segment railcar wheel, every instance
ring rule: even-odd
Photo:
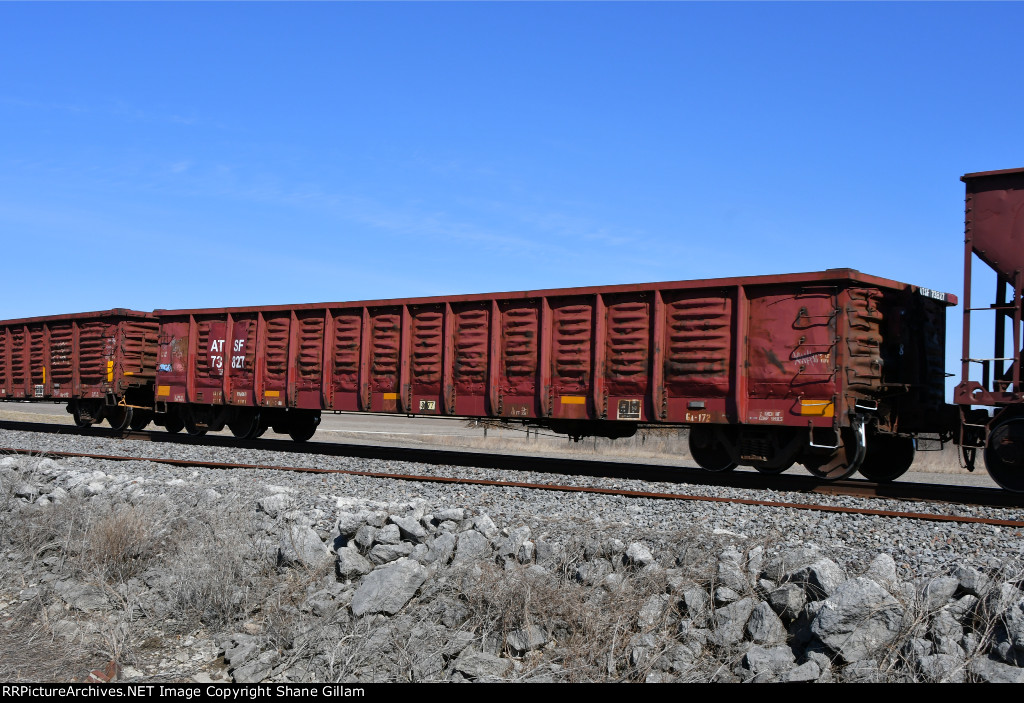
[[[689,450],[692,457],[699,467],[707,471],[717,472],[733,471],[737,466],[726,449],[711,432],[703,432],[694,427],[689,433]]]
[[[133,408],[126,406],[108,406],[105,410],[104,415],[111,427],[116,431],[122,431],[129,427],[133,417]]]
[[[288,433],[292,440],[298,442],[304,442],[310,439],[315,433],[321,419],[319,415],[313,415],[293,419],[289,426]]]
[[[288,433],[292,440],[298,442],[304,442],[309,440],[315,434],[316,428],[315,426],[302,426],[304,427],[297,428],[290,431]]]
[[[253,412],[240,414],[234,421],[228,423],[228,427],[234,437],[242,439],[254,439],[258,437],[262,434],[261,427],[265,430],[265,426],[261,425],[259,412]]]
[[[130,428],[135,431],[140,431],[146,428],[152,420],[152,413],[147,411],[140,411],[138,412],[133,412],[133,416],[129,423]]]
[[[990,432],[984,452],[985,467],[993,480],[1004,489],[1016,492],[1024,492],[1024,418],[1003,420]]]
[[[889,435],[873,435],[868,438],[864,460],[858,470],[860,474],[871,481],[880,482],[892,482],[908,471],[913,462],[916,451],[915,440],[910,437],[901,437]]]
[[[172,434],[180,432],[184,427],[184,423],[182,419],[176,415],[168,415],[164,422],[164,427],[166,431]]]
[[[838,480],[847,477],[856,471],[863,461],[865,453],[865,430],[862,424],[858,422],[849,428],[841,428],[840,433],[840,445],[832,454],[820,457],[812,456],[805,456],[801,462],[812,475],[825,480]]]
[[[76,402],[72,407],[72,414],[75,425],[79,427],[89,427],[93,425],[95,421],[91,414],[87,417],[82,414],[80,404]]]

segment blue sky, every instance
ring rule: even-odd
[[[0,319],[122,306],[140,309],[290,303],[481,292],[851,268],[960,294],[962,285],[963,172],[1024,166],[1020,40],[1024,3],[580,3],[0,4],[0,226],[5,250]]]

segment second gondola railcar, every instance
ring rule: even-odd
[[[115,428],[123,429],[133,422],[148,423],[151,408],[157,344],[157,322],[152,314],[125,309],[0,321],[0,400],[67,401],[78,425],[89,425],[105,419]]]

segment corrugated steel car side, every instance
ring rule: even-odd
[[[288,306],[155,312],[162,324],[155,396],[158,402],[538,420],[572,434],[616,433],[615,423],[747,424],[771,426],[844,427],[858,402],[884,405],[887,425],[902,421],[916,427],[928,412],[943,404],[944,306],[956,303],[954,297],[844,269],[817,273],[483,295]]]
[[[156,341],[158,325],[152,314],[119,309],[108,311],[22,319],[0,322],[0,399],[56,400],[78,398],[105,398],[108,394],[122,396],[131,389],[152,384],[155,374]]]
[[[89,425],[106,418],[114,428],[122,429],[131,424],[134,410],[139,409],[138,421],[149,422],[153,402],[152,389],[155,374],[158,324],[152,314],[121,309],[107,311],[0,321],[0,400],[68,401],[68,408],[78,425]]]

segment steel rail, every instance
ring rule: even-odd
[[[146,461],[177,466],[222,469],[257,469],[324,474],[339,474],[396,480],[519,488],[525,489],[610,495],[667,500],[680,500],[738,504],[755,506],[914,519],[941,522],[984,524],[997,526],[1024,528],[1024,521],[1004,520],[991,518],[857,508],[806,503],[797,503],[726,497],[640,491],[606,488],[464,478],[456,478],[414,474],[399,474],[346,469],[332,469],[220,462],[66,452],[29,450],[16,448],[0,448],[0,453],[12,453],[17,455],[71,457],[113,461]]]
[[[144,440],[162,444],[195,446],[199,444],[212,447],[389,460],[492,469],[512,472],[525,470],[575,476],[587,475],[597,477],[735,488],[918,501],[929,501],[1004,508],[1024,508],[1024,494],[993,488],[909,482],[877,483],[861,479],[825,480],[806,474],[785,474],[771,475],[748,471],[717,473],[689,467],[646,464],[590,458],[584,459],[516,454],[501,454],[463,449],[328,442],[295,443],[289,440],[269,438],[247,440],[215,435],[198,437],[161,431],[117,431],[100,427],[82,428],[51,423],[0,421],[0,429],[116,439]]]
[[[271,438],[247,440],[224,436],[208,435],[200,437],[156,431],[119,431],[98,427],[81,428],[67,425],[0,421],[0,429],[150,441],[165,444],[202,444],[213,447],[393,460],[516,471],[524,469],[523,462],[528,462],[529,470],[568,475],[587,475],[615,478],[753,489],[770,489],[783,491],[923,501],[953,502],[990,507],[1024,508],[1024,494],[992,488],[909,482],[877,483],[861,479],[825,480],[806,474],[767,475],[751,471],[717,473],[689,467],[643,464],[603,459],[578,459],[516,454],[498,454],[473,450],[325,442],[296,443],[288,440]]]

